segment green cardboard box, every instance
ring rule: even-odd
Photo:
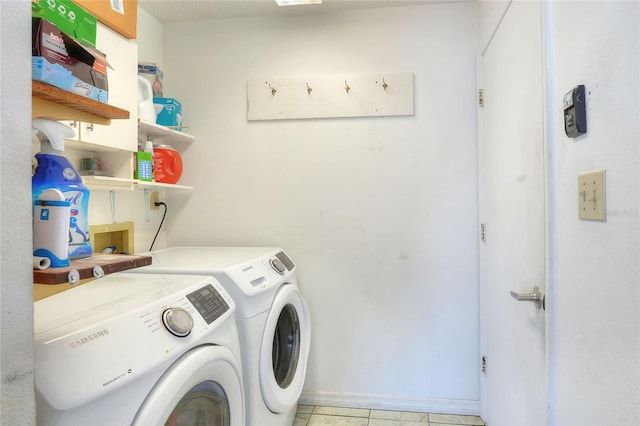
[[[79,6],[68,0],[32,0],[32,18],[42,18],[56,25],[62,32],[91,47],[96,47],[96,39],[97,21],[96,17],[92,15]]]

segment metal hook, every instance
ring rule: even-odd
[[[385,81],[383,77],[383,84],[382,86],[385,91],[387,90],[388,85]]]
[[[308,95],[310,95],[313,89],[308,85],[308,81],[306,84],[307,90],[306,88]]]
[[[349,93],[350,89],[351,89],[346,80],[345,81],[345,90],[347,94]]]
[[[274,97],[277,91],[275,88],[273,88],[269,82],[265,82],[265,84],[267,84],[271,90],[272,97],[273,95]]]

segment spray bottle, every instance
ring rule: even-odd
[[[59,190],[64,195],[64,200],[69,202],[70,208],[70,216],[68,234],[68,252],[70,260],[90,256],[92,252],[88,228],[88,211],[90,190],[82,184],[81,177],[69,161],[63,154],[64,148],[64,138],[72,137],[76,134],[73,129],[57,121],[40,118],[36,118],[31,122],[37,137],[41,144],[41,152],[35,155],[37,165],[32,180],[32,196],[34,203],[38,200],[43,192],[51,188]]]

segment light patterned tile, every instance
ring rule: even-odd
[[[400,420],[380,419],[374,418],[370,418],[369,421],[368,426],[431,426],[427,421],[423,422],[416,422]],[[445,425],[448,426],[453,426],[451,425]]]
[[[297,413],[294,420],[293,426],[306,426],[309,422],[311,415],[310,413],[305,414]]]
[[[429,423],[430,426],[466,426],[464,425],[453,424],[437,423]]]
[[[312,414],[331,415],[336,416],[357,417],[361,417],[368,418],[370,410],[368,409],[351,408],[333,407],[319,406],[315,406]]]
[[[367,426],[369,418],[365,417],[349,417],[329,415],[312,414],[307,426]]]
[[[402,420],[402,412],[398,411],[380,410],[371,410],[370,417],[372,419],[396,420]]]
[[[399,420],[407,422],[418,422],[429,423],[428,413],[412,412],[393,411],[387,410],[371,410],[370,418],[384,419],[391,420]]]
[[[403,426],[403,422],[400,420],[386,419],[374,418],[370,418],[369,421],[368,426]]]
[[[310,405],[298,405],[297,408],[297,413],[299,414],[303,414],[312,413],[314,406]]]
[[[438,423],[450,425],[454,424],[454,425],[477,426],[483,426],[484,423],[480,417],[476,416],[454,415],[441,414],[437,414],[429,413],[429,422],[433,424],[434,423]]]

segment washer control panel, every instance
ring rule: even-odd
[[[210,324],[227,312],[230,308],[225,300],[211,284],[209,284],[187,295],[187,298],[204,319],[207,324]]]
[[[192,330],[194,323],[193,318],[187,310],[177,307],[165,309],[162,315],[162,322],[170,333],[178,337],[186,337]]]

